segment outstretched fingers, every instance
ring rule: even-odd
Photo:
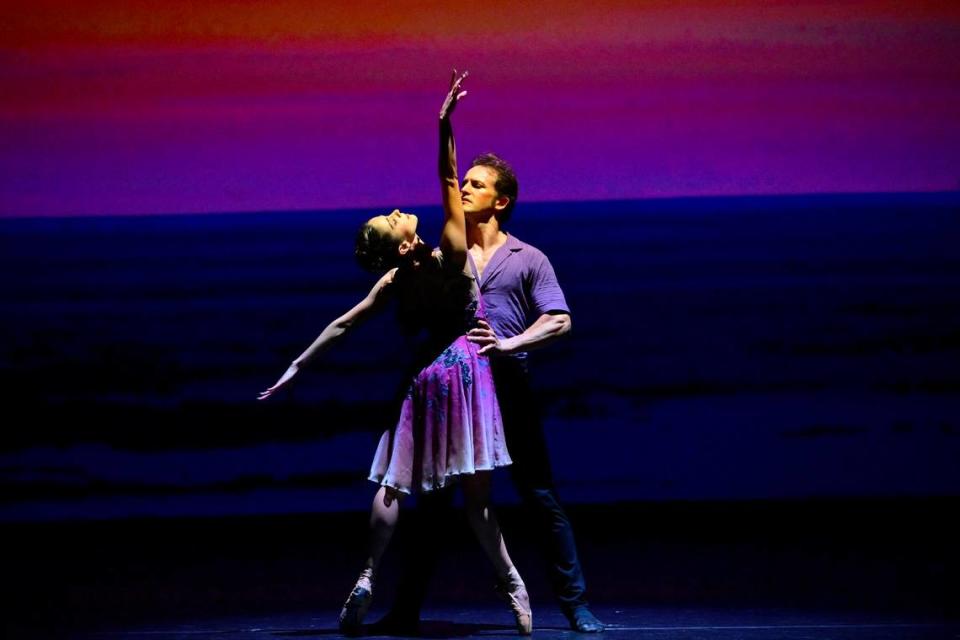
[[[461,90],[463,81],[469,74],[468,70],[459,76],[455,68],[451,76],[450,87],[446,96],[440,112],[440,118],[443,119],[447,118],[451,115],[460,99],[467,95],[467,91]]]

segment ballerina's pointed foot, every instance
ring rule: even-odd
[[[497,586],[497,591],[510,607],[514,615],[518,633],[522,635],[531,635],[533,627],[532,614],[529,598],[525,585],[514,568],[505,580],[501,580]]]
[[[355,636],[360,634],[362,622],[372,602],[373,594],[373,571],[369,568],[362,571],[353,589],[347,598],[339,617],[339,630],[347,636]]]

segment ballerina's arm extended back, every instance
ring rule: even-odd
[[[444,214],[444,226],[441,234],[440,248],[445,260],[451,267],[461,269],[465,265],[467,249],[464,212],[462,206],[456,164],[456,153],[450,117],[457,103],[467,93],[461,90],[462,81],[467,75],[458,76],[454,70],[450,87],[440,112],[440,141],[439,166]],[[310,346],[294,360],[276,383],[259,394],[258,399],[265,400],[289,383],[303,367],[337,342],[353,328],[384,307],[397,267],[386,272],[372,288],[365,298],[347,312],[328,324]]]

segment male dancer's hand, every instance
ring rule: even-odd
[[[479,355],[509,355],[512,351],[509,340],[501,340],[485,320],[478,320],[479,327],[469,330],[466,335],[468,341],[480,345]]]
[[[465,71],[462,75],[458,77],[456,69],[454,69],[452,74],[450,88],[442,106],[439,115],[441,121],[450,117],[460,99],[467,95],[467,91],[461,91],[461,86],[464,79],[468,76],[469,72]]]

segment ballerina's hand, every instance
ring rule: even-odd
[[[453,112],[459,100],[468,94],[465,90],[461,91],[462,82],[468,76],[469,72],[465,71],[462,75],[458,77],[456,69],[454,69],[452,74],[450,87],[440,111],[439,115],[441,120],[448,119]]]
[[[258,400],[265,400],[288,383],[299,371],[299,366],[295,364],[291,364],[286,371],[275,384],[259,394]]]

